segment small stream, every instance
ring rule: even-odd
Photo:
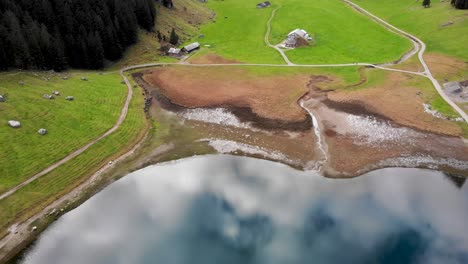
[[[322,160],[317,161],[316,170],[321,171],[324,165],[328,160],[328,153],[326,149],[326,145],[324,140],[321,134],[320,126],[318,121],[314,114],[313,114],[311,110],[304,106],[304,101],[300,100],[300,106],[309,114],[312,119],[314,134],[316,135],[317,139],[317,148],[319,149],[323,156]]]

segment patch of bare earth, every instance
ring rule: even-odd
[[[193,64],[235,64],[239,63],[238,61],[226,59],[218,55],[213,53],[210,53],[208,54],[197,56],[190,60],[189,62]]]
[[[455,124],[449,121],[437,118],[425,112],[423,106],[424,100],[422,91],[407,84],[414,77],[406,74],[398,73],[389,73],[384,83],[370,89],[365,89],[354,91],[337,90],[329,93],[326,104],[331,107],[347,112],[354,113],[364,111],[391,120],[400,125],[410,127],[419,130],[434,133],[453,136],[458,136],[462,134],[461,128]]]
[[[174,104],[188,108],[204,108],[223,107],[229,109],[242,120],[248,120],[270,128],[276,126],[281,129],[302,130],[310,129],[311,123],[309,115],[297,103],[298,98],[307,91],[307,83],[310,77],[306,75],[266,76],[262,77],[256,76],[245,69],[238,67],[161,67],[147,71],[142,78],[153,87],[157,88],[160,93],[166,97]]]
[[[430,53],[423,56],[430,69],[433,75],[438,79],[442,81],[445,79],[451,80],[455,77],[463,78],[463,76],[468,78],[468,63],[458,59],[440,54]]]
[[[444,170],[467,176],[468,170],[468,148],[461,138],[425,132],[420,129],[413,129],[399,125],[383,115],[368,111],[365,103],[354,103],[336,101],[330,102],[330,95],[337,92],[327,93],[317,88],[328,79],[317,79],[309,84],[310,90],[308,94],[303,97],[305,107],[313,113],[317,119],[321,130],[322,140],[326,145],[328,156],[324,172],[328,177],[349,177],[358,176],[370,170],[391,166],[432,168]],[[375,94],[367,100],[377,100],[379,96],[388,95],[384,93],[379,95]],[[360,91],[349,92],[350,96]],[[394,92],[401,92],[399,89]]]

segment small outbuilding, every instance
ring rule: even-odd
[[[171,56],[179,56],[181,52],[181,49],[173,48],[173,47],[168,50],[168,54]]]
[[[47,134],[47,130],[43,128],[42,128],[38,130],[38,134],[42,135],[46,135]]]
[[[68,96],[67,95],[66,100],[71,101],[75,100],[74,99],[74,97],[72,96]]]
[[[271,3],[268,1],[264,1],[266,2],[258,3],[256,7],[260,9],[261,8],[266,8],[271,6]]]
[[[184,47],[183,50],[184,51],[189,53],[200,48],[200,44],[197,42],[193,42],[195,43],[192,43]]]
[[[9,120],[8,123],[9,126],[13,128],[17,128],[21,127],[21,123],[19,121],[15,120]]]
[[[5,102],[6,101],[5,96],[1,95],[0,96],[0,102]]]

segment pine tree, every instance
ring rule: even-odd
[[[430,7],[430,0],[423,0],[422,6],[426,8]]]
[[[174,29],[172,29],[170,36],[169,44],[170,42],[173,45],[177,45],[179,40],[179,36],[176,33]]]
[[[468,0],[451,0],[451,3],[455,8],[460,9],[468,9]]]

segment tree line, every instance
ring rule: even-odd
[[[468,9],[468,0],[451,0],[451,4],[456,8],[461,9]]]
[[[0,0],[0,70],[6,70],[10,68],[33,69],[53,69],[60,72],[68,67],[79,68],[98,69],[103,67],[106,60],[113,61],[120,59],[128,46],[136,42],[139,27],[149,31],[153,30],[156,13],[153,0]]]

